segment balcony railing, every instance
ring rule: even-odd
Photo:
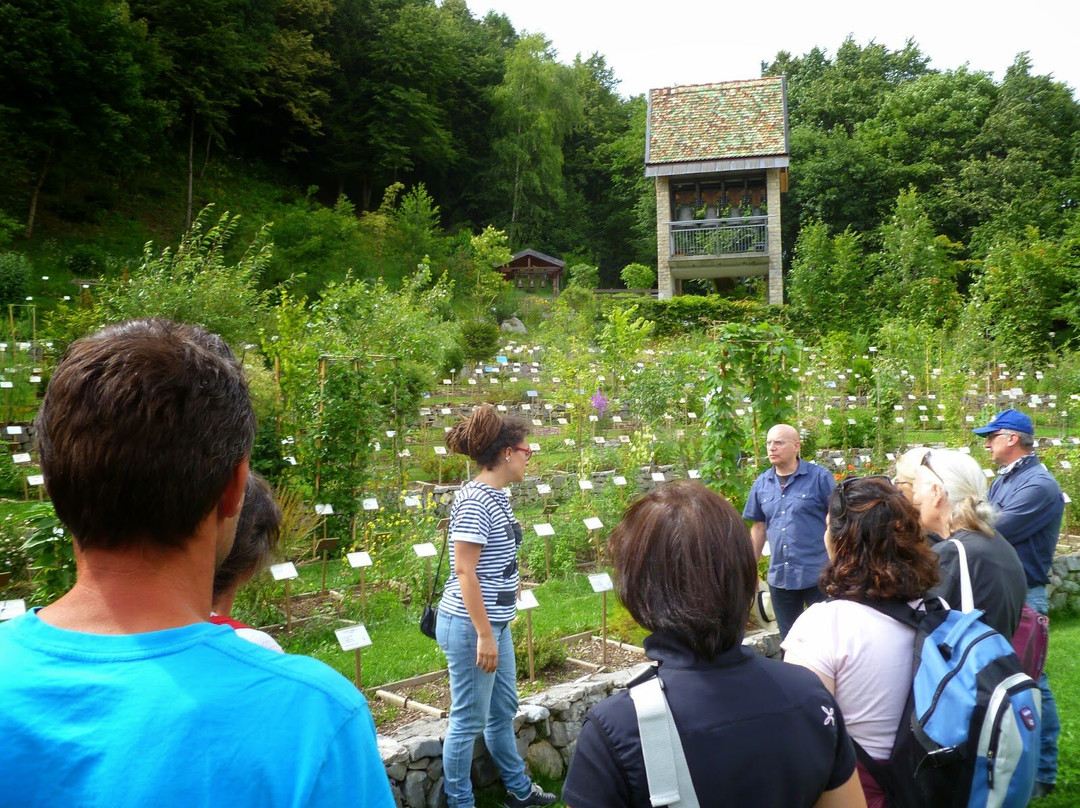
[[[718,256],[751,253],[768,253],[767,232],[767,215],[732,218],[669,222],[671,257]]]

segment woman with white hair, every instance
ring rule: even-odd
[[[973,607],[984,611],[984,621],[1011,641],[1019,622],[1027,591],[1025,573],[1015,550],[993,527],[994,511],[986,499],[986,479],[977,462],[968,455],[956,450],[926,450],[917,470],[914,488],[914,504],[918,508],[923,528],[947,539],[934,545],[933,550],[938,554],[941,582],[928,595],[941,597],[953,608],[964,608],[962,589],[962,556],[966,557]]]

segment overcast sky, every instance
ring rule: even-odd
[[[507,15],[518,32],[543,33],[551,40],[562,62],[571,63],[576,54],[602,53],[620,81],[619,90],[625,96],[643,93],[651,88],[759,77],[761,60],[770,61],[780,49],[800,56],[816,45],[832,56],[849,33],[861,46],[873,41],[895,51],[912,37],[935,69],[953,69],[967,63],[971,69],[991,72],[998,81],[1019,52],[1029,51],[1035,74],[1050,74],[1075,90],[1080,82],[1080,4],[1073,0],[1036,0],[1023,3],[910,0],[894,3],[840,0],[817,2],[782,0],[668,0],[661,2],[594,0],[466,0],[475,17],[483,17],[490,8]]]

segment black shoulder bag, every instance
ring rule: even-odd
[[[447,548],[449,531],[447,528],[444,538],[444,542],[440,554],[435,577],[433,578],[431,592],[422,613],[419,624],[421,633],[432,639],[436,639],[436,626],[437,612],[433,605],[438,584],[441,578],[441,570],[444,556]]]

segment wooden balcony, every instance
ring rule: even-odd
[[[731,277],[767,275],[769,267],[768,216],[748,216],[732,218],[669,222],[670,250],[670,265],[673,278],[701,277]]]

